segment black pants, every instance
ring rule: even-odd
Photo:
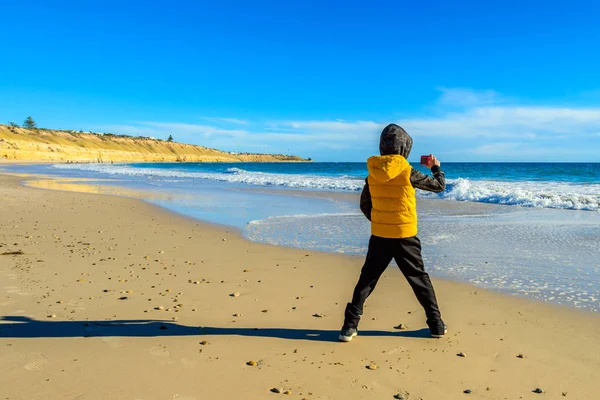
[[[395,260],[414,292],[418,300],[425,310],[428,322],[436,323],[441,317],[434,290],[429,276],[424,270],[424,265],[421,254],[421,241],[416,237],[393,239],[371,236],[367,256],[358,282],[354,290],[352,302],[347,305],[345,312],[345,320],[344,327],[356,328],[363,312],[363,306],[367,298],[373,291],[379,279],[391,261]]]

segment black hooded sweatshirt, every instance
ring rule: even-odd
[[[383,129],[380,139],[380,155],[400,154],[407,159],[412,148],[413,140],[404,129],[395,124],[390,124]],[[434,192],[441,192],[445,190],[445,176],[440,167],[434,165],[431,169],[433,177],[426,175],[411,167],[411,183],[414,188]],[[360,204],[361,212],[371,221],[372,202],[368,182],[368,178],[361,193]]]

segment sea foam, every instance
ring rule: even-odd
[[[562,182],[544,181],[499,181],[466,179],[448,179],[446,191],[440,194],[418,191],[419,196],[425,197],[528,207],[594,211],[600,211],[600,184],[578,184]],[[284,174],[248,171],[235,167],[229,168],[223,172],[204,172],[184,171],[176,169],[144,168],[126,165],[86,164],[57,164],[54,168],[77,170],[115,176],[145,177],[149,179],[199,179],[250,185],[333,191],[346,191],[359,192],[363,187],[365,180],[346,176],[331,176],[300,174]]]

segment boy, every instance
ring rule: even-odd
[[[363,311],[364,302],[374,289],[380,277],[393,258],[409,283],[426,314],[431,336],[437,338],[443,337],[447,329],[441,317],[434,290],[428,274],[424,270],[420,241],[417,237],[417,218],[415,188],[435,192],[442,192],[445,188],[445,177],[440,168],[440,162],[432,155],[427,166],[433,172],[433,178],[413,169],[407,160],[412,147],[412,139],[402,127],[391,123],[382,132],[380,139],[380,156],[370,157],[367,161],[369,174],[361,194],[360,209],[371,222],[371,235],[367,256],[351,301],[346,307],[344,324],[339,337],[340,341],[349,342],[357,333],[357,327]]]

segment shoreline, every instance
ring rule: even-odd
[[[1,252],[23,250],[23,255],[0,256],[0,271],[6,282],[0,294],[0,359],[0,386],[8,399],[135,399],[227,399],[243,393],[246,399],[266,399],[273,386],[292,391],[290,398],[325,399],[391,398],[398,392],[410,392],[410,399],[464,399],[463,390],[470,389],[476,398],[499,399],[535,396],[531,391],[539,387],[553,398],[591,399],[595,396],[600,375],[600,317],[591,313],[483,290],[464,283],[433,279],[449,334],[441,340],[427,338],[423,313],[398,270],[388,269],[367,304],[357,339],[347,345],[335,342],[345,306],[360,270],[362,258],[265,245],[246,241],[230,229],[202,223],[138,200],[121,197],[34,189],[20,185],[20,177],[0,176]],[[364,368],[372,362],[380,368],[375,371]],[[399,322],[408,326],[406,330],[393,329]],[[455,356],[464,351],[466,358]]]
[[[243,228],[234,225],[205,220],[199,217],[188,215],[184,212],[165,206],[164,201],[172,195],[154,191],[132,189],[118,185],[102,185],[105,179],[56,177],[49,175],[28,175],[6,172],[0,172],[0,176],[7,175],[21,176],[21,185],[25,187],[56,191],[123,197],[140,201],[159,208],[165,212],[172,213],[181,217],[217,228],[236,232],[241,239],[258,244],[270,244],[257,240],[252,240],[248,238]],[[418,200],[421,207],[427,204],[426,208],[435,209],[443,209],[447,213],[461,215],[476,215],[483,212],[492,211],[502,214],[516,211],[512,206],[481,203],[468,203],[466,208],[464,203],[454,204],[435,199],[422,198]],[[545,301],[525,293],[515,292],[505,288],[486,287],[461,278],[445,271],[435,271],[435,277],[442,280],[459,283],[467,284],[475,289],[488,291],[506,296],[514,296],[519,298],[565,308],[569,310],[577,310],[599,315],[598,310],[552,301]],[[237,190],[271,194],[281,194],[329,200],[333,199],[350,203],[358,201],[358,193],[305,191],[294,189],[286,189],[282,192],[277,190],[266,188],[243,188]],[[301,247],[276,244],[272,245],[284,249],[297,249],[325,254],[330,254],[364,260],[365,254],[342,254],[331,251],[318,250]],[[566,213],[571,210],[543,210],[541,212]],[[426,262],[426,266],[431,274],[434,267],[431,262]],[[111,182],[118,182],[119,179],[106,179]],[[85,184],[86,180],[93,183]]]

